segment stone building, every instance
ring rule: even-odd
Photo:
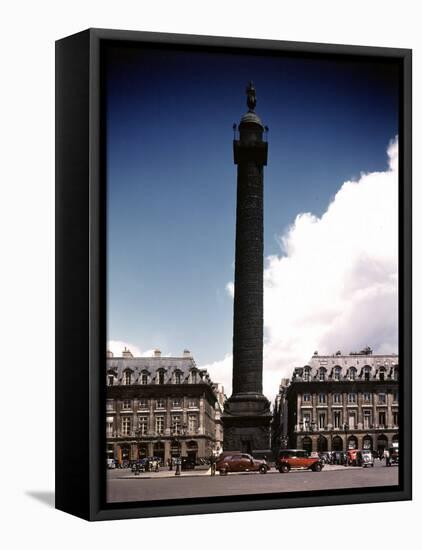
[[[119,462],[150,456],[160,457],[164,463],[171,457],[181,455],[196,459],[210,456],[217,446],[222,446],[222,435],[219,409],[223,391],[221,386],[213,384],[206,369],[199,369],[189,351],[185,350],[182,357],[162,357],[160,350],[155,350],[153,357],[134,357],[130,351],[125,349],[120,357],[114,357],[111,352],[107,352],[106,385],[106,432],[107,458],[116,458]]]
[[[295,368],[290,383],[282,387],[274,408],[273,428],[274,432],[273,446],[280,448],[283,434],[287,434],[287,446],[312,451],[341,450],[352,448],[382,450],[397,443],[399,439],[399,360],[397,355],[374,355],[369,347],[360,352],[344,355],[339,352],[330,356],[321,356],[315,353],[308,364],[299,368]]]

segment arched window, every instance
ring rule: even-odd
[[[176,371],[175,376],[175,383],[177,384],[181,384],[181,373],[180,371]]]
[[[371,367],[367,365],[367,367],[366,365],[363,370],[364,376],[364,380],[369,382],[370,378]]]
[[[340,380],[341,372],[341,368],[340,366],[336,366],[334,369],[334,380],[338,381]]]
[[[158,372],[158,384],[164,384],[164,370],[162,369],[161,368]]]
[[[194,384],[198,383],[198,376],[197,371],[192,371],[191,376],[191,380],[193,385]]]
[[[310,381],[310,367],[305,367],[303,373],[303,377],[304,381]]]
[[[132,375],[131,371],[128,370],[124,372],[124,384],[127,385],[131,385]]]
[[[385,367],[381,367],[379,370],[379,379],[380,381],[384,381],[385,379]]]
[[[143,371],[141,374],[141,376],[140,381],[142,385],[147,385],[149,380],[149,376],[147,371]]]
[[[326,369],[323,367],[322,366],[319,370],[319,380],[321,381],[325,381],[326,377]]]
[[[356,369],[355,367],[351,367],[349,370],[349,380],[350,380],[354,381],[356,378]]]

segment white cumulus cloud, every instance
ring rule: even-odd
[[[395,138],[388,147],[388,167],[386,171],[361,174],[358,180],[344,182],[322,216],[318,217],[310,213],[300,213],[285,233],[280,236],[280,254],[266,257],[264,276],[264,393],[271,398],[276,394],[281,377],[290,377],[293,367],[305,364],[316,349],[321,354],[329,354],[339,350],[345,353],[370,345],[378,353],[397,352],[398,342],[398,144]],[[231,394],[231,356],[227,355],[223,360],[206,365],[213,380],[220,381],[225,385],[227,394]],[[226,290],[233,295],[233,283],[227,283]]]

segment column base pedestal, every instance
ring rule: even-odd
[[[235,451],[247,453],[252,455],[256,458],[266,458],[270,460],[272,456],[272,452],[270,448],[270,425],[272,417],[270,410],[270,403],[264,395],[253,393],[234,394],[225,402],[224,411],[222,417],[224,432],[224,438],[223,447],[224,451]]]

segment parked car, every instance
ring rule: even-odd
[[[324,466],[322,461],[319,457],[312,457],[307,451],[303,450],[286,449],[280,451],[276,462],[276,466],[280,473],[286,473],[293,469],[311,470],[317,472],[321,471]]]
[[[187,456],[182,456],[181,459],[181,469],[184,470],[193,470],[195,467],[195,459],[193,459]]]
[[[399,464],[399,449],[396,447],[392,448],[388,448],[388,454],[386,457],[386,466],[390,466],[394,464]]]
[[[362,461],[362,465],[363,467],[367,467],[369,466],[374,467],[374,456],[372,451],[370,450],[363,450],[361,451]]]
[[[216,465],[216,470],[219,471],[220,475],[226,475],[230,472],[259,472],[263,474],[267,473],[270,467],[265,460],[259,460],[252,457],[251,455],[243,453],[236,453],[228,454],[224,453],[218,457]]]

